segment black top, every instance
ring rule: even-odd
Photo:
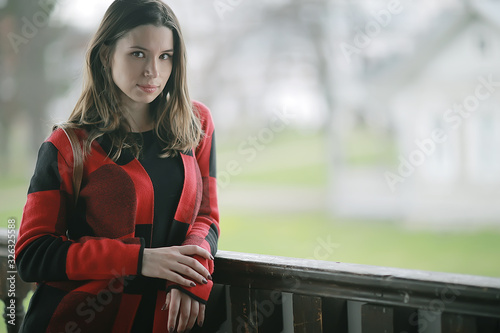
[[[142,132],[142,139],[140,133],[135,133],[139,142],[143,141],[143,146],[139,160],[142,165],[150,177],[154,188],[154,211],[153,230],[151,240],[146,238],[146,247],[159,247],[167,245],[167,226],[173,220],[180,198],[183,187],[184,177],[184,172],[182,160],[179,154],[174,157],[164,158],[158,157],[162,150],[153,131]],[[137,235],[139,237],[147,237],[149,233]]]
[[[141,153],[139,160],[151,179],[154,190],[154,217],[152,230],[150,225],[138,225],[136,228],[136,237],[144,237],[146,247],[161,247],[167,245],[168,234],[167,234],[168,226],[173,220],[180,198],[183,187],[184,177],[184,172],[182,160],[179,154],[174,157],[163,158],[159,157],[161,150],[158,140],[153,130],[141,133],[134,133],[137,141],[143,143]],[[142,297],[136,316],[132,330],[132,332],[151,332],[153,327],[154,312],[154,308],[156,304],[156,297],[158,288],[165,288],[165,280],[153,279],[138,276],[134,282],[141,291]],[[166,300],[161,300],[162,303]]]

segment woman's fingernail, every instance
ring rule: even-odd
[[[204,277],[202,280],[203,284],[207,284],[208,282]]]
[[[169,333],[174,333],[174,327],[170,327],[169,329]]]
[[[162,307],[161,309],[162,311],[166,310],[167,307],[166,302]]]
[[[212,276],[209,274],[207,278],[210,280],[212,280]]]
[[[202,327],[203,325],[203,321],[199,321],[198,324],[199,327]]]
[[[213,260],[214,260],[214,259],[213,255],[210,255],[210,259]]]
[[[190,283],[191,287],[195,287],[197,285],[193,282]]]

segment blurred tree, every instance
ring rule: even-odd
[[[214,104],[214,99],[229,97],[238,103],[237,113],[249,120],[255,117],[255,113],[266,109],[265,100],[276,98],[276,87],[282,85],[288,90],[299,88],[289,86],[294,82],[305,82],[304,86],[314,85],[321,88],[319,95],[330,116],[333,111],[333,98],[332,63],[333,54],[331,24],[333,18],[330,10],[331,0],[311,0],[306,2],[297,0],[287,0],[276,3],[245,3],[223,10],[223,17],[214,20],[212,24],[194,35],[194,42],[202,51],[204,56],[202,69],[196,72],[196,79],[200,87],[198,95],[208,104]],[[206,15],[206,9],[199,13],[200,17]],[[324,124],[324,129],[328,129],[329,119]],[[237,67],[237,72],[231,69]]]
[[[14,128],[12,128],[17,116],[22,113],[27,115],[30,138],[31,146],[26,148],[32,153],[36,150],[45,137],[43,121],[47,106],[57,93],[62,91],[66,84],[55,84],[47,79],[46,65],[46,57],[50,57],[51,44],[61,35],[63,29],[49,26],[50,16],[58,2],[54,0],[7,0],[0,12],[0,29],[2,36],[0,44],[0,157],[0,169],[3,174],[9,174],[11,167],[18,168],[18,166],[9,166],[9,146]]]

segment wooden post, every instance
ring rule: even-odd
[[[323,327],[323,331],[327,332],[344,333],[348,333],[347,301],[345,300],[333,298],[322,298]]]
[[[255,292],[256,305],[256,309],[258,316],[262,317],[262,321],[258,327],[259,332],[271,333],[280,332],[283,330],[283,321],[282,298],[281,292],[277,291],[273,291],[257,289]]]
[[[394,313],[392,307],[377,305],[369,304],[365,304],[361,306],[362,333],[394,333]]]
[[[293,294],[293,306],[294,328],[294,333],[305,333],[312,332],[319,333],[323,332],[322,321],[322,302],[320,297]]]
[[[413,308],[401,307],[393,307],[394,319],[394,331],[398,333],[402,332],[409,333],[422,333],[418,331],[418,310]]]
[[[232,331],[235,333],[258,333],[258,319],[256,316],[256,309],[254,300],[252,296],[252,290],[247,288],[235,287],[231,286],[230,289],[231,311]]]
[[[243,332],[245,333],[250,332],[271,333],[283,331],[282,301],[281,292],[257,289],[252,289],[236,287],[231,287],[230,290],[232,330],[236,333]]]

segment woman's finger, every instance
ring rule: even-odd
[[[201,283],[207,283],[202,281],[204,280],[202,279],[210,279],[211,277],[209,271],[197,260],[190,257],[181,257],[178,262],[190,268],[193,271],[187,272],[189,271],[178,272],[180,273],[192,277]],[[198,280],[198,276],[202,278]]]
[[[205,304],[201,304],[199,305],[198,322],[198,326],[202,327],[204,322],[205,316]]]
[[[190,267],[178,262],[176,262],[171,264],[170,271],[165,272],[166,274],[166,279],[174,282],[193,287],[197,284],[207,284],[208,282],[207,278],[197,272]]]
[[[181,292],[179,292],[179,297],[181,301],[179,309],[179,315],[177,331],[180,332],[184,332],[186,329],[191,316],[191,304],[192,302],[191,297],[186,295]]]
[[[205,258],[209,260],[214,260],[214,258],[209,251],[206,250],[196,245],[185,245],[179,247],[179,251],[183,254],[188,255],[197,255]]]
[[[164,273],[166,274],[161,276],[161,278],[162,278],[185,287],[194,287],[197,285],[194,281],[184,277],[180,274],[176,272],[172,271],[171,271]]]
[[[161,310],[165,310],[169,308],[170,301],[171,297],[171,293],[169,291],[166,296],[166,300]]]
[[[171,298],[169,306],[168,323],[167,322],[168,331],[171,333],[175,332],[176,322],[177,324],[177,318],[179,313],[179,309],[181,300],[179,296],[179,291],[175,289],[172,289],[170,293],[171,293]]]
[[[190,330],[192,329],[196,322],[199,312],[200,303],[199,302],[195,300],[191,300],[191,307],[190,316],[189,320],[187,324],[187,328]]]

